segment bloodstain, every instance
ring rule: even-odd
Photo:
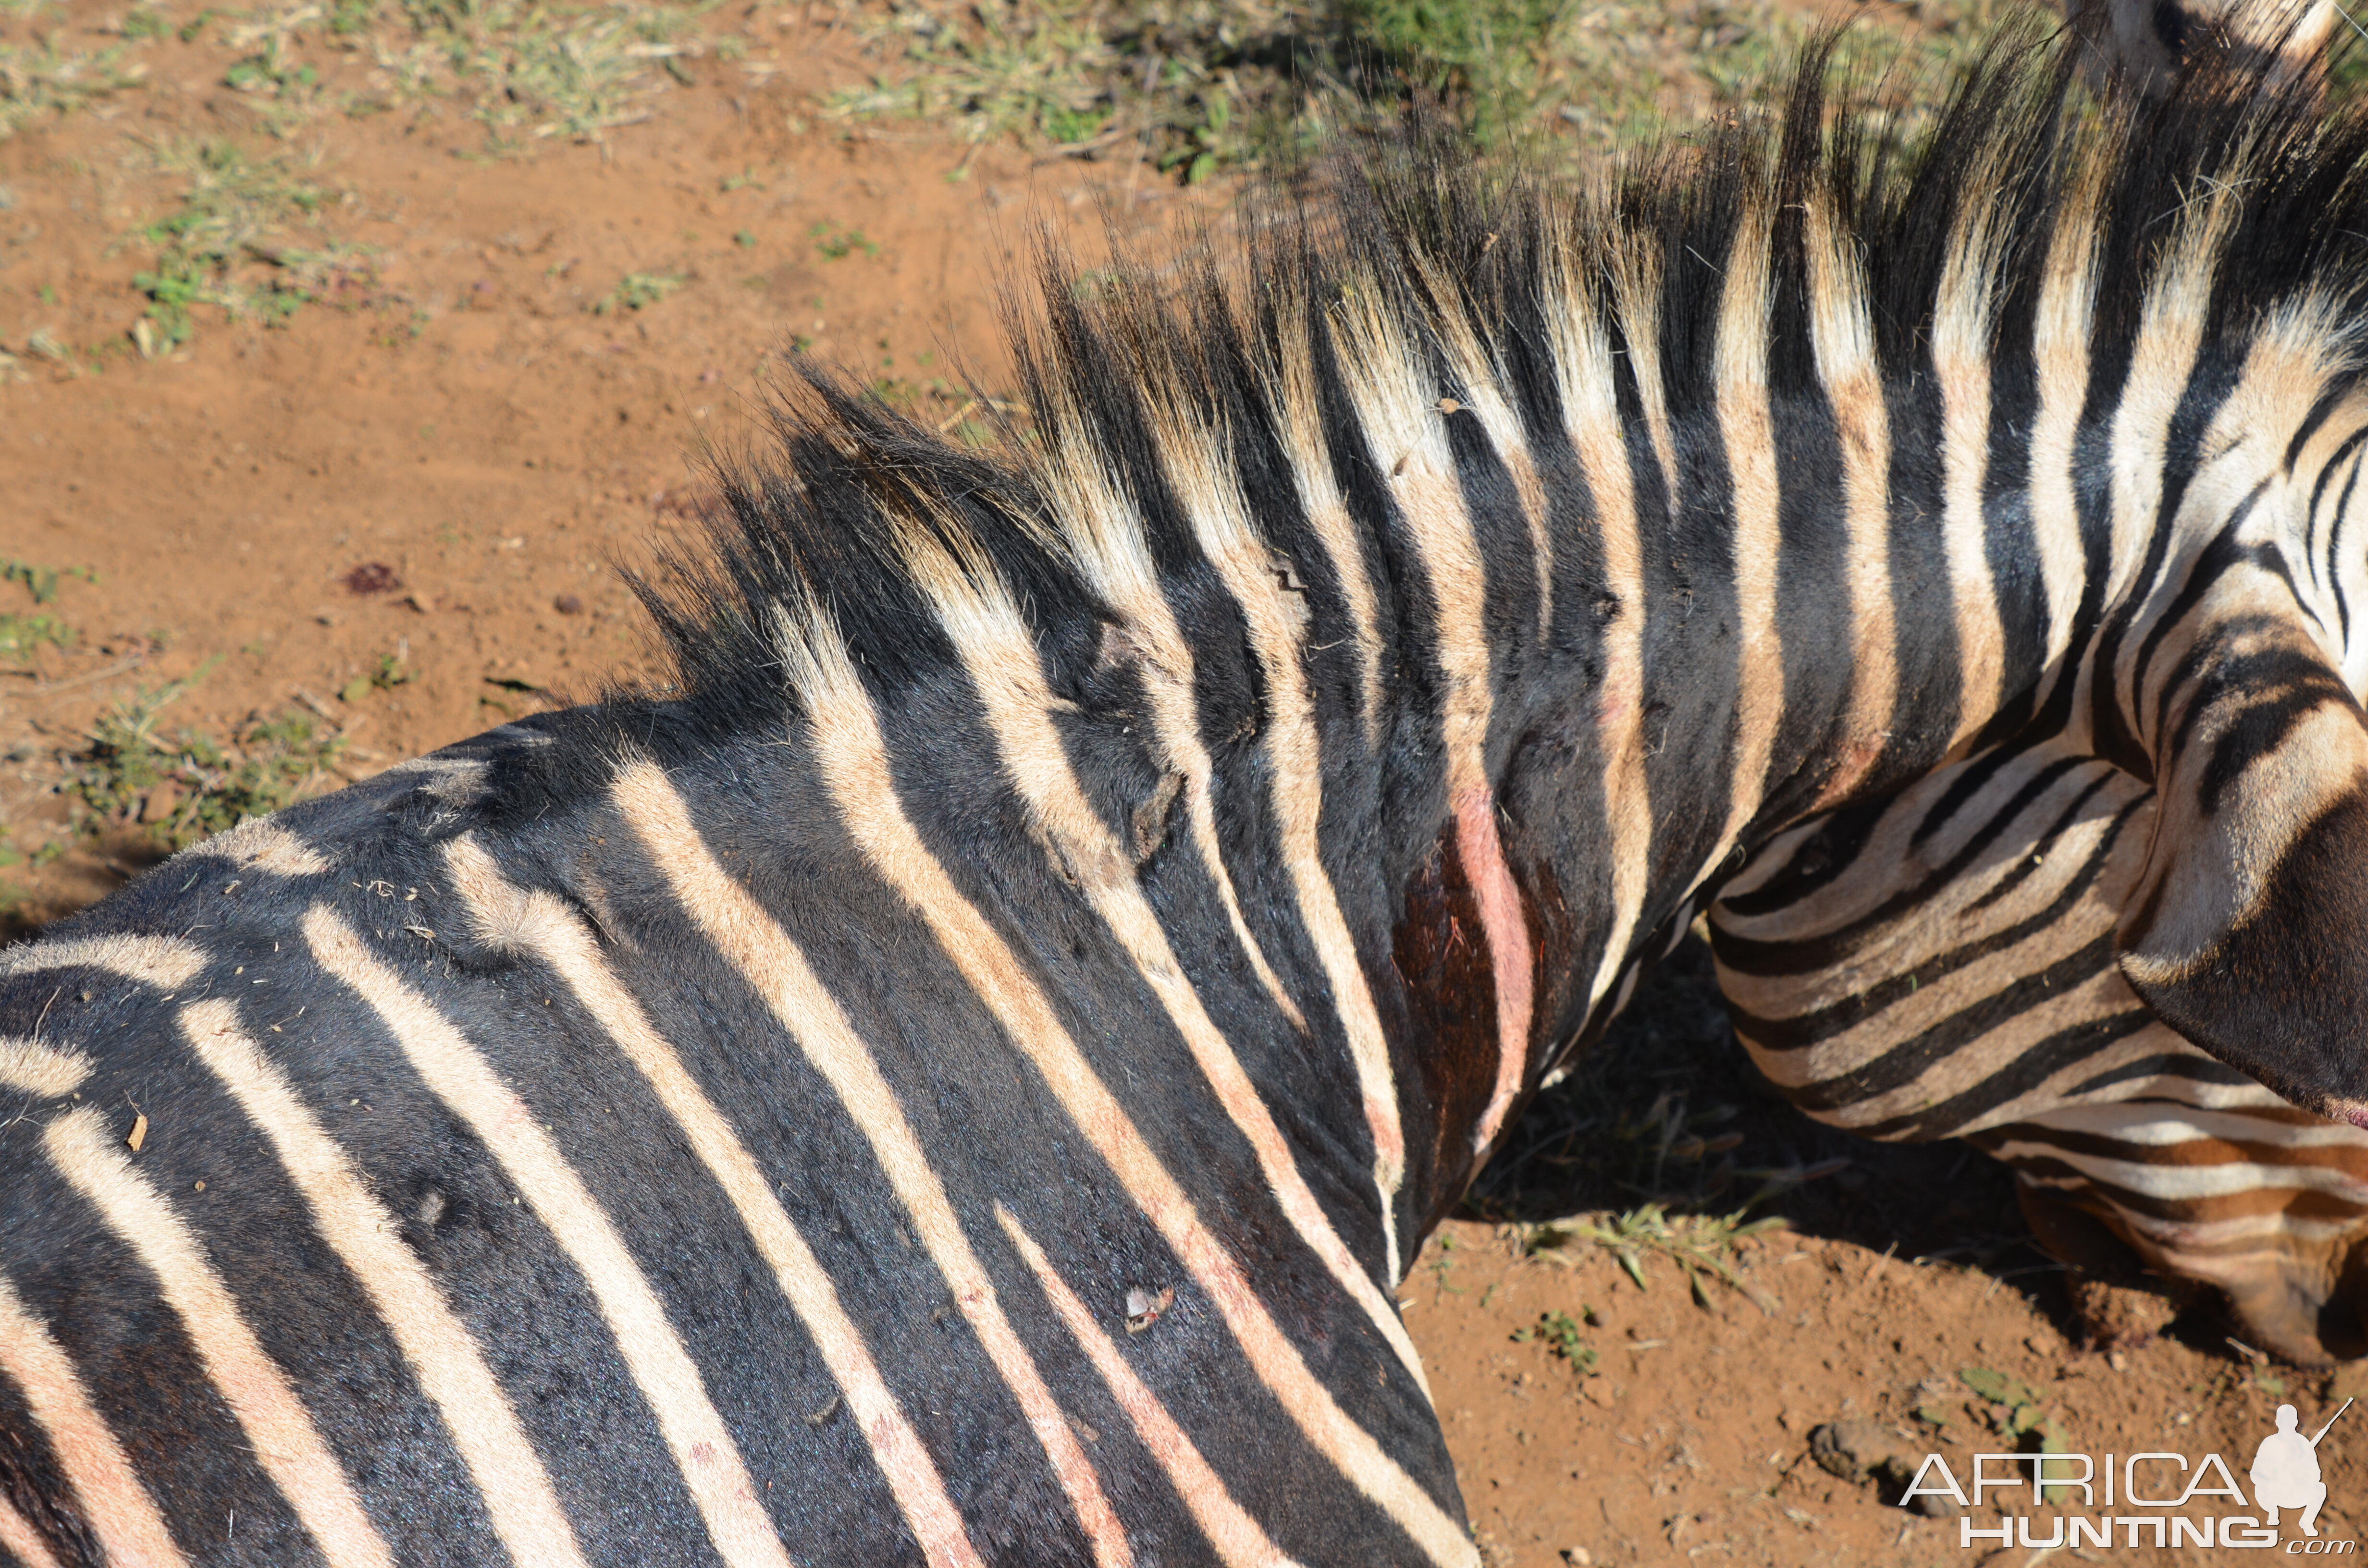
[[[343,581],[348,591],[357,596],[368,596],[393,591],[402,586],[402,582],[395,569],[387,563],[372,562],[358,565],[347,574]]]
[[[1578,944],[1577,928],[1551,863],[1543,860],[1514,879],[1521,892],[1524,917],[1540,991],[1535,1017],[1554,1026],[1573,1001],[1572,993],[1583,982],[1576,968]]]
[[[1477,899],[1458,851],[1455,827],[1451,824],[1405,889],[1403,917],[1393,933],[1394,964],[1405,985],[1408,1010],[1417,1030],[1416,1067],[1423,1080],[1422,1103],[1429,1111],[1437,1186],[1429,1195],[1434,1210],[1422,1220],[1425,1230],[1458,1200],[1474,1170],[1471,1136],[1489,1102],[1496,1081],[1498,1053],[1497,1012],[1491,958],[1483,936]]]

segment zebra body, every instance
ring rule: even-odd
[[[2109,1282],[2119,1271],[2058,1204],[2102,1221],[2161,1284],[2206,1283],[2225,1293],[2247,1343],[2307,1365],[2368,1352],[2368,1300],[2353,1253],[2368,1236],[2368,1131],[2305,1111],[2190,1043],[2148,1010],[2118,970],[2114,934],[2128,909],[2154,825],[2155,798],[2140,781],[2060,742],[1984,755],[1926,779],[1878,811],[1837,814],[1787,833],[1728,884],[1708,917],[1720,980],[1741,1039],[1768,1078],[1808,1115],[1870,1137],[1907,1142],[1962,1136],[2014,1168],[2044,1240]]]
[[[2323,1111],[2356,1110],[2368,1069],[2348,1040],[2364,971],[2303,915],[2340,883],[2368,731],[2316,638],[2323,556],[2359,602],[2351,492],[2315,510],[2295,491],[2368,426],[2340,330],[2368,267],[2343,170],[2368,131],[2313,141],[2299,95],[2271,92],[2089,115],[2066,104],[2070,62],[2003,53],[1961,94],[1919,162],[1886,165],[1849,119],[1828,132],[1813,57],[1785,117],[1637,176],[1615,200],[1557,206],[1417,158],[1349,190],[1337,239],[1264,242],[1236,287],[1205,266],[1169,298],[1138,278],[1089,308],[1056,286],[1020,359],[1033,431],[997,458],[955,450],[825,381],[780,413],[781,464],[729,468],[714,540],[645,596],[677,653],[681,695],[619,699],[518,724],[210,843],[0,961],[0,1082],[21,1108],[0,1132],[0,1546],[24,1562],[1473,1562],[1451,1464],[1389,1290],[1561,1048],[1598,1033],[1664,932],[1793,823],[1873,801],[2035,725],[2154,783],[2157,824],[2116,942],[2146,1003],[2210,1050]],[[2301,694],[2263,728],[2260,693]]]

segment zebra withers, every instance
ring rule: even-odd
[[[2367,976],[2311,915],[2340,896],[2368,731],[2315,624],[2364,587],[2350,494],[2317,509],[2295,486],[2368,428],[2346,324],[2368,279],[2367,122],[2226,75],[2151,109],[2074,103],[2067,56],[2002,50],[1911,153],[1826,110],[1814,57],[1783,114],[1646,165],[1610,198],[1565,203],[1416,155],[1349,185],[1331,229],[1269,228],[1235,280],[1205,263],[1171,293],[1139,275],[1088,305],[1055,286],[1019,358],[1033,430],[993,455],[961,451],[825,381],[780,413],[779,455],[729,468],[715,537],[646,596],[677,653],[680,688],[536,718],[221,837],[0,960],[0,1547],[22,1562],[1474,1562],[1452,1468],[1390,1290],[1565,1041],[1598,1033],[1661,929],[1795,822],[1897,794],[2077,694],[2097,754],[2160,800],[2123,957],[2146,1001],[2229,1062],[2328,1111],[2368,1099],[2348,1025]]]

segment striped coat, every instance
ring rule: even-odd
[[[2162,801],[2121,960],[2148,1005],[2225,1059],[2325,1111],[2356,1107],[2368,1074],[2349,1039],[2367,977],[2321,915],[2349,896],[2368,733],[2317,628],[2361,573],[2295,488],[2368,427],[2342,329],[2367,273],[2355,119],[2316,132],[2296,97],[2194,94],[2146,119],[2066,108],[2067,60],[2004,51],[1912,159],[1827,121],[1814,58],[1781,121],[1668,153],[1612,195],[1570,205],[1410,154],[1345,190],[1336,225],[1275,224],[1235,278],[1131,278],[1090,306],[1056,286],[1019,352],[1032,428],[995,457],[961,452],[824,381],[780,411],[779,453],[730,468],[714,537],[645,593],[677,656],[678,687],[518,723],[199,846],[0,963],[0,1548],[20,1562],[1471,1563],[1440,1427],[1388,1292],[1562,1045],[1599,1032],[1660,932],[1795,822],[1897,793],[2073,693],[2089,743]]]
[[[2225,1295],[2242,1341],[2305,1366],[2368,1354],[2368,1131],[2299,1108],[2180,1036],[2136,996],[2117,963],[2115,930],[2130,912],[2158,804],[2144,784],[2059,741],[1986,753],[1920,784],[1881,810],[1827,817],[1787,835],[1731,881],[1709,915],[1720,983],[1752,1058],[1793,1103],[1818,1119],[1886,1141],[1964,1137],[2015,1168],[2024,1206],[2043,1244],[2075,1270],[2074,1295],[2093,1336],[2106,1341],[2154,1332],[2206,1284]],[[2169,1297],[2152,1304],[2120,1293],[2138,1284]]]

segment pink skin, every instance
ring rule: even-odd
[[[1482,786],[1460,792],[1453,803],[1459,855],[1472,885],[1491,958],[1498,1022],[1499,1057],[1496,1085],[1474,1136],[1474,1153],[1482,1153],[1494,1142],[1526,1075],[1533,1004],[1532,983],[1533,958],[1519,890],[1504,855],[1496,823],[1493,793]]]

